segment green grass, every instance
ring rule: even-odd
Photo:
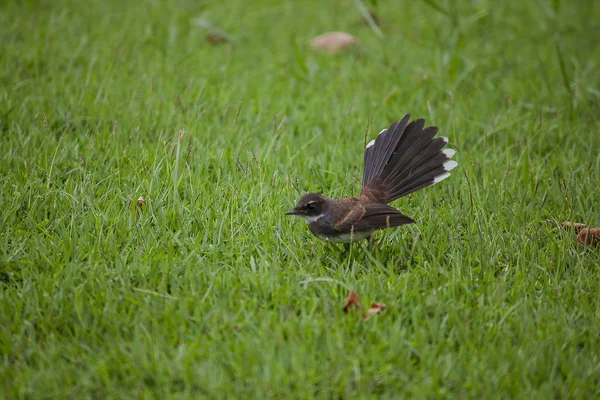
[[[558,230],[557,221],[572,220],[600,226],[600,29],[600,8],[593,0],[512,2],[452,0],[363,2],[379,16],[382,38],[369,25],[356,1],[123,1],[8,1],[0,7],[0,380],[5,398],[447,398],[596,398],[600,396],[600,251],[577,248],[573,233]],[[418,223],[378,234],[374,254],[357,244],[344,256],[310,235],[304,223],[283,216],[304,191],[320,191],[332,197],[358,195],[366,130],[369,138],[408,112],[438,126],[457,151],[458,168],[450,180],[392,203]],[[308,40],[329,30],[344,30],[361,38],[360,50],[329,57],[311,51]],[[364,306],[376,300],[389,308],[367,322],[341,308],[351,288],[358,293]],[[215,45],[206,40],[206,21],[232,39],[230,44]],[[146,200],[140,212],[128,202],[141,196]]]

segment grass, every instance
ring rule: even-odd
[[[559,230],[556,223],[568,220],[600,225],[600,121],[599,7],[592,1],[437,1],[407,2],[314,1],[92,2],[9,1],[2,3],[0,17],[0,380],[5,398],[592,398],[600,397],[600,251],[576,247],[573,233]],[[357,244],[345,257],[312,237],[303,223],[283,216],[304,191],[320,191],[332,197],[358,195],[365,131],[369,138],[408,112],[438,126],[456,150],[459,167],[449,180],[393,203],[418,223],[378,235],[374,254]],[[310,51],[309,38],[330,30],[348,31],[361,39],[360,50],[329,57]],[[365,306],[375,301],[388,304],[386,311],[364,323],[357,313],[343,314],[344,299],[353,288]],[[383,38],[375,34],[359,5],[375,10]],[[205,38],[211,26],[232,41],[216,46]]]

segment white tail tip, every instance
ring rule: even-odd
[[[453,149],[445,149],[441,152],[444,154],[450,159],[455,155],[456,151]]]
[[[367,145],[366,148],[368,148],[374,145],[375,141],[375,139],[371,140]],[[378,135],[378,136],[382,134],[388,130],[389,129],[383,129]]]
[[[453,160],[450,160],[443,163],[444,169],[447,171],[449,171],[455,168],[458,164],[457,162]]]
[[[445,172],[445,173],[434,178],[433,183],[434,184],[435,184],[449,177],[450,175],[450,173],[449,172]]]

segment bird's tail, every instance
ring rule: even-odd
[[[425,120],[418,119],[409,123],[410,113],[400,121],[394,122],[389,128],[384,130],[373,140],[367,145],[364,154],[363,188],[361,194],[362,198],[383,203],[387,203],[420,189],[430,186],[443,180],[450,176],[449,171],[457,166],[457,162],[450,159],[455,155],[454,149],[443,149],[447,142],[447,138],[443,137],[434,138],[437,132],[437,127],[424,127]]]

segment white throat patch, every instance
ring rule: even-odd
[[[315,222],[321,218],[325,214],[321,214],[316,216],[298,215],[308,224],[311,224],[309,223]]]

